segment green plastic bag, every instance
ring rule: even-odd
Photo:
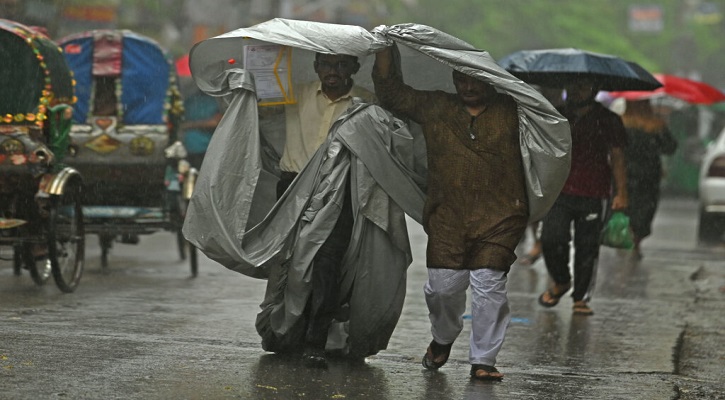
[[[628,216],[622,212],[613,212],[613,213],[607,222],[602,234],[602,245],[609,247],[621,249],[632,249],[634,246],[634,241],[633,234],[630,228],[630,221]]]

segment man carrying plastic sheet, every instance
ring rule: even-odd
[[[285,146],[280,162],[280,179],[277,185],[277,198],[281,197],[320,146],[325,143],[332,124],[352,105],[356,98],[368,103],[374,103],[374,94],[355,84],[352,76],[361,68],[357,57],[348,55],[316,53],[312,67],[319,78],[294,88],[298,103],[285,106]],[[306,321],[302,358],[309,367],[327,367],[325,350],[329,328],[339,311],[339,287],[342,259],[349,246],[354,221],[352,207],[350,181],[348,177],[344,190],[340,213],[331,232],[317,251],[311,266],[311,292],[301,322]]]
[[[356,102],[336,118],[311,159],[304,161],[298,174],[276,202],[270,203],[279,174],[279,160],[269,160],[282,146],[273,147],[271,129],[286,124],[258,118],[259,109],[254,76],[249,70],[234,68],[236,64],[226,62],[230,57],[223,49],[228,40],[212,40],[199,44],[191,53],[191,66],[198,84],[205,92],[225,98],[229,106],[212,139],[194,193],[185,222],[184,234],[208,256],[229,268],[249,276],[267,279],[267,291],[256,324],[265,350],[281,353],[300,353],[305,345],[308,306],[313,290],[311,279],[315,266],[314,259],[340,219],[346,195],[350,197],[352,228],[339,270],[337,307],[333,322],[327,332],[326,350],[358,359],[374,354],[385,348],[401,313],[406,287],[406,270],[412,259],[408,240],[405,213],[419,220],[425,195],[418,185],[424,180],[412,172],[412,138],[403,124],[378,107]],[[274,21],[237,32],[242,43],[250,38],[294,47],[298,56],[293,61],[309,58],[309,53],[367,55],[384,46],[362,28],[295,21]],[[332,69],[345,68],[327,56],[320,56],[317,62],[336,63]],[[311,69],[306,62],[291,67],[300,74]],[[295,31],[295,37],[306,36],[310,41],[296,41],[284,32]],[[196,56],[206,64],[195,71]]]
[[[269,162],[269,141],[260,128],[254,78],[248,70],[228,67],[231,53],[247,40],[265,41],[315,53],[350,54],[362,57],[371,55],[392,43],[390,37],[372,34],[358,27],[276,19],[247,29],[241,29],[197,44],[191,53],[191,70],[199,87],[211,95],[223,96],[231,104],[213,137],[197,183],[184,226],[184,235],[210,258],[244,275],[268,280],[267,292],[256,324],[266,350],[278,352],[301,351],[302,318],[310,293],[310,270],[314,256],[338,220],[344,189],[349,183],[353,217],[351,240],[341,264],[339,308],[329,332],[326,349],[359,358],[385,349],[403,308],[406,268],[412,262],[404,212],[421,223],[425,180],[414,172],[413,139],[406,125],[379,107],[356,102],[334,122],[325,141],[276,203],[269,203],[279,172],[274,161]],[[463,41],[451,41],[449,36],[419,24],[402,27],[417,42],[425,41],[427,49],[445,52],[443,60],[434,60],[422,53],[419,61],[452,64],[460,62],[476,65],[477,74],[489,71],[497,89],[508,90],[519,105],[519,126],[529,212],[532,218],[540,218],[553,201],[552,193],[557,193],[568,169],[569,125],[536,91],[503,71],[490,57],[480,59],[478,51]],[[411,44],[406,38],[395,36],[393,41]]]

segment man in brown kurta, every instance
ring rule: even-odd
[[[509,96],[496,92],[493,86],[458,71],[452,71],[457,94],[440,91],[418,91],[404,84],[392,71],[392,52],[389,48],[377,54],[373,77],[377,96],[384,107],[402,114],[421,125],[426,142],[428,163],[428,189],[423,224],[428,235],[427,262],[429,277],[425,290],[432,326],[433,339],[423,359],[423,365],[429,369],[437,369],[446,362],[453,343],[462,329],[467,287],[472,286],[472,331],[470,348],[471,376],[481,379],[500,379],[504,376],[495,369],[496,356],[501,347],[510,318],[506,290],[506,275],[516,258],[514,251],[527,226],[528,206],[520,148],[517,103]]]

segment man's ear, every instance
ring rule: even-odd
[[[359,62],[357,61],[356,60],[352,73],[352,75],[356,74],[359,70],[361,66]]]
[[[317,74],[318,72],[318,62],[319,61],[315,60],[313,62],[313,69]]]

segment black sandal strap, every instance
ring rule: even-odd
[[[503,378],[503,376],[492,376],[491,373],[500,373],[496,367],[487,365],[479,364],[473,364],[471,368],[470,376],[473,378],[486,381],[501,381]],[[476,371],[484,371],[489,375],[483,376],[478,376]]]
[[[437,343],[437,342],[433,340],[429,345],[434,358],[436,358],[441,355],[448,353],[449,353],[452,347],[453,343],[445,345]]]
[[[438,343],[433,340],[430,344],[428,349],[422,360],[422,363],[425,368],[431,370],[436,370],[443,366],[448,360],[453,343],[447,345],[443,345]],[[434,361],[442,356],[445,357],[439,361]]]
[[[475,371],[482,370],[488,373],[499,372],[495,366],[492,366],[480,364],[472,364],[471,373],[473,375],[475,375]]]

